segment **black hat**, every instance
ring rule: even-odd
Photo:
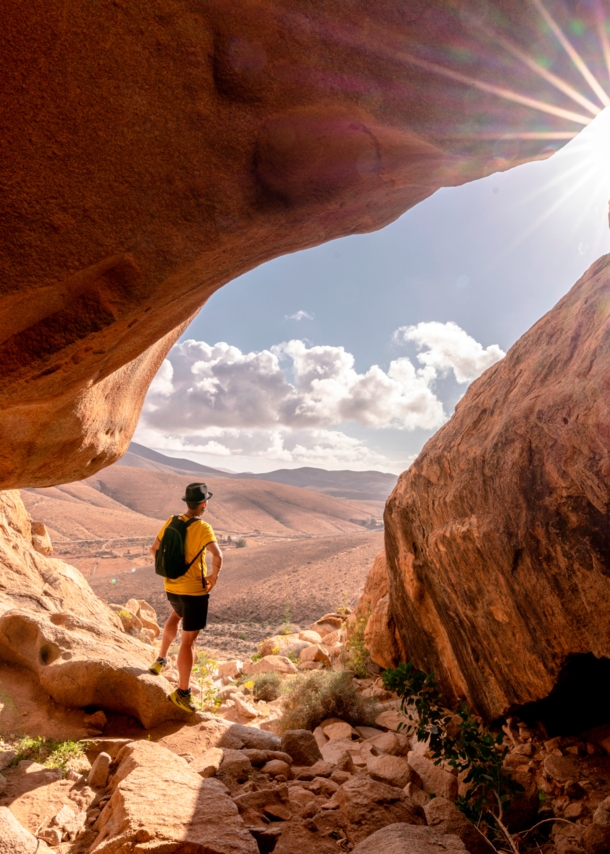
[[[185,494],[182,499],[184,501],[202,503],[212,497],[212,493],[208,491],[206,483],[191,483],[186,487]]]

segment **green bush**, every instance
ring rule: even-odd
[[[253,693],[255,699],[270,702],[277,699],[282,694],[282,687],[279,675],[275,672],[265,672],[254,676]]]
[[[292,683],[287,686],[287,692],[284,703],[284,712],[278,723],[280,733],[294,729],[306,729],[311,731],[324,720],[330,717],[338,717],[354,726],[373,724],[375,713],[373,702],[357,694],[352,674],[344,671],[325,671],[319,670],[306,675],[297,676]]]
[[[240,538],[235,541],[235,547],[238,548],[243,548],[247,546],[247,542],[244,538]]]
[[[426,741],[434,763],[449,765],[462,775],[462,781],[469,788],[457,801],[457,806],[478,826],[484,825],[493,834],[494,824],[499,825],[503,833],[508,834],[502,822],[505,810],[515,795],[524,790],[503,768],[503,762],[509,748],[503,744],[504,732],[494,733],[488,730],[465,702],[461,701],[454,710],[447,709],[433,673],[428,674],[415,668],[412,662],[387,670],[382,675],[385,688],[395,692],[401,697],[401,711],[405,717],[405,723],[400,728],[417,737],[418,741]]]
[[[29,760],[37,762],[49,768],[60,768],[64,777],[69,768],[80,765],[85,755],[86,743],[68,740],[63,742],[39,737],[23,737],[16,747],[16,756],[11,764],[16,765],[23,760]]]
[[[365,678],[369,675],[369,671],[372,663],[369,652],[365,643],[365,630],[371,612],[368,612],[356,620],[355,624],[350,627],[345,644],[345,651],[346,665],[348,669],[353,671],[356,677],[361,678]]]

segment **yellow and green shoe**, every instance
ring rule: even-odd
[[[160,675],[167,663],[167,660],[162,658],[157,658],[153,665],[149,668],[149,672],[155,675]]]
[[[194,704],[190,693],[186,694],[181,694],[178,689],[169,695],[170,701],[174,703],[177,707],[186,712],[193,713],[198,710]]]

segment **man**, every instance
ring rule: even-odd
[[[173,610],[164,627],[159,656],[149,671],[158,676],[167,664],[167,651],[177,635],[179,623],[182,619],[182,633],[177,665],[179,676],[179,688],[169,696],[172,702],[184,711],[195,712],[196,708],[192,700],[190,686],[190,675],[196,659],[195,645],[200,630],[206,628],[209,594],[217,582],[223,561],[222,553],[217,544],[213,529],[201,518],[212,495],[208,490],[205,483],[192,483],[187,486],[182,500],[186,502],[187,513],[179,517],[185,521],[197,519],[187,527],[185,542],[185,563],[193,562],[185,574],[175,579],[164,578],[166,594]],[[151,548],[153,559],[160,546],[165,530],[174,517],[170,517],[161,530]],[[207,577],[206,550],[212,554],[212,574]]]

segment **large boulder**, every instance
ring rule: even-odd
[[[466,817],[455,804],[443,797],[437,797],[432,799],[424,806],[424,810],[428,826],[441,833],[453,835],[459,837],[470,854],[494,854],[495,848],[487,839]]]
[[[457,836],[445,834],[433,828],[416,826],[402,823],[395,823],[376,832],[359,844],[353,850],[353,854],[398,854],[438,854],[467,854],[467,849],[464,844]]]
[[[345,235],[380,228],[442,186],[455,185],[550,153],[591,120],[590,112],[522,56],[551,55],[554,72],[578,90],[583,81],[568,57],[555,49],[554,37],[534,5],[515,0],[461,0],[324,3],[270,0],[143,0],[134,18],[122,3],[83,3],[78,0],[5,0],[0,35],[0,77],[3,81],[0,245],[1,485],[47,486],[83,478],[115,460],[126,448],[151,379],[188,321],[218,287],[265,260]],[[565,30],[576,15],[585,35],[570,30],[570,38],[586,61],[598,68],[595,9],[571,0],[552,10]]]
[[[413,660],[420,669],[437,674],[448,699],[464,695],[477,712],[492,720],[508,709],[548,696],[568,658],[578,653],[610,658],[610,372],[610,256],[603,256],[587,272],[571,291],[511,348],[509,354],[470,386],[451,419],[427,444],[409,470],[401,476],[387,504],[385,516],[390,617],[400,636],[404,658]]]
[[[163,678],[147,673],[151,658],[151,650],[138,640],[126,634],[117,615],[97,597],[76,568],[38,553],[32,545],[30,520],[17,491],[0,492],[0,658],[30,670],[36,675],[42,688],[59,704],[72,707],[98,707],[135,716],[147,728],[170,719],[182,720],[187,716],[167,700],[170,686]]]
[[[117,769],[112,781],[112,793],[95,826],[99,832],[90,854],[114,854],[119,851],[133,850],[135,844],[140,843],[148,854],[161,854],[175,850],[204,851],[216,854],[258,854],[258,846],[239,815],[238,809],[227,793],[225,786],[215,778],[203,779],[180,757],[157,743],[141,741],[124,746],[117,758]]]
[[[21,825],[6,806],[0,806],[0,854],[42,854],[50,850],[45,843],[34,836]]]

